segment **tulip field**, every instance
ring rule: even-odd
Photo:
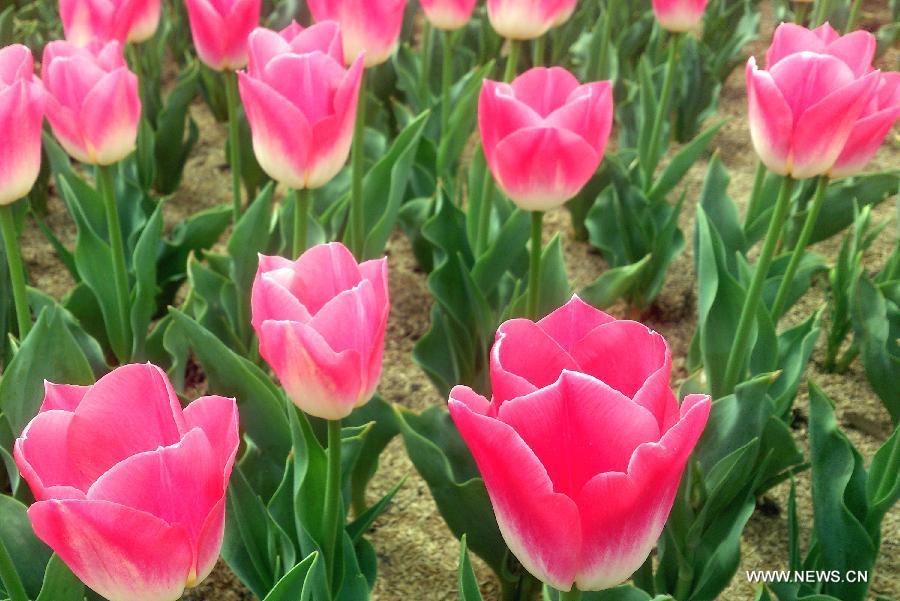
[[[900,14],[899,0],[0,0],[0,558],[0,601],[900,601]]]

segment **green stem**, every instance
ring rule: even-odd
[[[727,362],[721,391],[717,391],[716,398],[729,394],[733,391],[738,382],[744,368],[749,336],[755,321],[763,286],[773,258],[775,247],[784,225],[789,210],[794,181],[792,177],[788,176],[784,179],[769,225],[762,250],[757,263],[751,284],[746,296]]]
[[[114,187],[112,166],[97,166],[98,186],[105,207],[109,237],[111,251],[113,256],[113,274],[117,297],[118,313],[122,334],[127,337],[129,329],[129,288],[124,245]],[[128,362],[130,349],[126,350],[127,344],[121,350],[122,356],[117,357],[123,363]]]
[[[527,314],[528,318],[536,321],[538,319],[539,308],[538,303],[539,299],[542,244],[542,230],[543,212],[539,211],[532,211],[529,275],[527,305]]]
[[[11,601],[29,601],[28,597],[23,584],[16,570],[2,537],[0,537],[0,581],[2,581]]]
[[[297,258],[307,249],[307,241],[308,219],[312,194],[311,189],[297,189],[295,192],[295,200],[293,230],[293,259]]]
[[[757,161],[757,168],[747,210],[745,215],[744,226],[745,233],[758,215],[759,209],[759,205],[767,171],[765,166],[761,161]]]
[[[808,10],[809,2],[797,2],[797,4],[794,15],[795,19],[795,23],[802,26],[805,26]]]
[[[358,260],[363,260],[365,240],[365,217],[363,193],[364,159],[364,146],[366,111],[366,74],[364,70],[361,81],[351,156],[352,185],[349,246]]]
[[[31,316],[27,298],[27,291],[23,265],[17,238],[12,205],[0,205],[0,222],[12,287],[18,327],[19,339],[24,340],[31,328]]]
[[[434,30],[429,21],[425,19],[423,27],[422,67],[422,75],[420,83],[420,88],[425,106],[428,106],[431,88],[430,83],[431,64],[432,60],[433,46]]]
[[[544,61],[546,37],[543,35],[533,40],[532,45],[532,57],[533,67],[540,67],[544,65]]]
[[[454,33],[446,31],[442,32],[443,40],[442,72],[441,77],[441,110],[440,114],[441,120],[441,127],[440,131],[442,136],[447,135],[449,127],[450,115],[450,96],[453,74],[453,56],[451,51],[455,37]]]
[[[574,586],[573,586],[571,590],[567,592],[559,591],[559,601],[580,601],[582,595],[580,591]]]
[[[517,73],[517,66],[521,49],[521,42],[517,40],[509,40],[509,50],[504,75],[504,82],[511,82],[515,77]]]
[[[646,187],[651,188],[652,179],[658,163],[660,154],[659,147],[664,122],[667,118],[669,113],[669,106],[673,89],[674,77],[677,66],[677,52],[683,33],[672,33],[670,41],[666,70],[662,89],[647,150],[649,154],[645,167]]]
[[[831,0],[818,0],[816,9],[817,8],[813,25],[818,26],[822,25],[827,20],[831,10]]]
[[[342,511],[341,488],[341,420],[328,420],[328,449],[327,456],[328,460],[325,487],[325,503],[323,521],[327,538],[324,551],[329,584],[333,591],[337,588],[334,586],[335,568],[335,559],[341,545],[341,519]]]
[[[608,57],[612,32],[612,27],[615,13],[617,10],[618,0],[608,0],[606,14],[600,18],[605,18],[600,41],[599,55],[596,61],[598,66],[593,70],[588,72],[593,76],[592,81],[604,80],[609,79],[610,73],[607,71],[609,59]]]
[[[236,224],[242,213],[241,188],[241,171],[239,129],[239,125],[237,117],[239,102],[239,98],[236,72],[228,71],[224,72],[229,126],[230,164],[232,175],[233,220]]]
[[[855,27],[861,5],[861,0],[854,0],[850,12],[845,30],[845,34],[853,31]]]
[[[859,348],[854,342],[838,361],[834,369],[834,373],[841,374],[846,371],[859,354]]]
[[[794,277],[801,261],[822,207],[829,180],[828,176],[824,175],[819,178],[813,199],[812,205],[808,210],[806,219],[795,245],[785,273],[779,286],[771,312],[773,321],[777,323],[778,319],[782,316],[784,305]]]

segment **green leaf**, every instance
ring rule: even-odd
[[[876,205],[895,194],[900,184],[900,171],[864,175],[843,179],[828,186],[822,208],[810,239],[810,245],[823,240],[839,232],[851,224],[854,218],[854,204],[863,205]],[[805,219],[805,211],[795,217],[799,220]]]
[[[165,195],[176,191],[180,183],[187,158],[199,138],[199,129],[189,112],[190,105],[196,95],[199,76],[199,67],[195,60],[182,69],[157,118],[154,150],[156,163],[155,186],[159,193]]]
[[[657,202],[665,199],[666,195],[678,185],[691,167],[700,157],[716,134],[727,121],[723,120],[707,129],[681,148],[672,158],[653,185],[648,194],[650,202]]]
[[[886,407],[895,426],[900,424],[900,397],[897,393],[897,384],[900,380],[900,309],[897,305],[885,296],[880,288],[875,285],[867,277],[863,276],[858,281],[856,300],[852,308],[852,320],[856,338],[867,379]]]
[[[458,160],[471,136],[477,116],[477,102],[483,80],[493,72],[495,60],[491,61],[469,72],[452,87],[450,95],[451,109],[448,125],[448,131],[440,133],[437,158],[437,171],[440,176],[450,169]]]
[[[349,425],[372,424],[365,438],[351,475],[351,499],[357,512],[365,508],[365,494],[369,481],[373,478],[378,467],[379,456],[386,446],[399,432],[399,427],[392,407],[377,394],[366,404],[356,409],[345,421]]]
[[[483,601],[480,591],[478,583],[467,552],[466,535],[462,535],[460,542],[460,549],[458,575],[458,579],[459,601]]]
[[[79,579],[75,576],[58,555],[54,553],[46,567],[42,587],[36,601],[83,601],[85,588]]]
[[[580,293],[581,299],[598,308],[603,309],[613,304],[622,297],[640,280],[642,272],[651,260],[651,255],[647,254],[639,262],[609,269],[603,273],[593,282],[585,287]]]
[[[374,522],[387,508],[390,502],[406,481],[405,475],[396,485],[375,504],[367,509],[346,527],[347,532],[355,544],[359,542],[363,535],[371,526]]]
[[[51,556],[51,550],[35,536],[27,512],[26,506],[11,497],[4,495],[0,495],[0,536],[26,591],[30,598],[36,598],[41,589],[44,577],[45,567]],[[3,588],[0,582],[0,591]]]
[[[132,292],[130,321],[133,334],[133,342],[132,359],[139,360],[143,358],[144,348],[150,322],[156,312],[156,296],[159,290],[157,283],[157,258],[163,226],[162,211],[163,203],[159,203],[142,232],[135,247],[132,261],[135,278],[135,284]]]
[[[318,552],[313,552],[288,572],[265,597],[263,601],[312,601],[312,590],[313,566],[318,560]]]
[[[874,535],[883,517],[900,498],[900,427],[897,427],[889,438],[876,452],[872,460],[866,486],[867,499],[870,509],[867,519],[867,527],[870,533]]]
[[[249,323],[250,316],[249,301],[252,285],[258,266],[258,254],[268,250],[273,230],[272,214],[273,184],[268,183],[237,222],[227,244],[228,255],[233,259],[230,275],[234,283],[239,298],[244,299],[243,310],[237,317],[241,321]],[[235,331],[242,331],[237,326]]]

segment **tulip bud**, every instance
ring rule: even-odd
[[[54,134],[65,150],[78,161],[89,164],[109,165],[123,159],[135,149],[141,110],[137,78],[127,67],[119,43],[114,40],[103,45],[96,41],[82,48],[65,41],[53,41],[45,46],[42,65],[43,82],[47,95],[46,113]]]
[[[596,171],[601,161],[612,125],[613,111],[612,89],[609,80],[580,85],[574,76],[562,68],[532,68],[509,84],[485,80],[480,96],[478,113],[479,125],[486,161],[500,188],[523,210],[544,211],[561,205],[578,193]]]
[[[213,570],[223,541],[227,485],[239,443],[237,406],[234,400],[216,396],[201,397],[183,409],[165,373],[152,364],[120,366],[91,386],[45,384],[45,399],[37,416],[31,421],[14,444],[14,459],[37,501],[27,511],[36,535],[56,552],[80,580],[96,592],[113,601],[176,601],[186,589],[201,582]]]
[[[159,22],[161,9],[159,0],[60,0],[60,14],[66,39],[78,45],[85,45],[94,40],[104,42],[115,40],[121,43],[130,42],[140,43],[149,39],[155,35]]]
[[[263,28],[254,30],[249,39],[249,69],[239,74],[240,93],[251,129],[254,153],[265,172],[276,181],[295,189],[320,187],[330,181],[345,163],[351,147],[363,69],[363,58],[358,58],[349,70],[345,69],[339,29],[336,22],[323,21],[305,30],[295,23],[279,33]]]
[[[0,146],[0,205],[10,204],[28,194],[38,177],[41,157],[41,127],[43,118],[45,98],[39,83],[33,79],[33,60],[30,50],[22,45],[16,44],[0,49],[0,129],[3,133],[3,142]]]
[[[198,55],[203,62],[211,68],[218,71],[234,70],[244,67],[247,63],[247,40],[250,32],[259,25],[261,6],[261,0],[185,0],[193,39]]]
[[[443,30],[452,31],[464,27],[470,19],[475,8],[476,0],[419,0],[426,17],[433,27]]]
[[[344,51],[344,57],[348,65],[352,64],[358,57],[364,54],[365,66],[371,67],[384,63],[396,50],[402,27],[406,0],[379,0],[375,2],[368,0],[308,0],[308,5],[315,22],[327,20],[337,21],[340,25]]]
[[[896,72],[882,73],[880,81],[871,101],[861,112],[841,153],[830,172],[832,178],[846,177],[860,173],[875,155],[900,115],[900,73]]]
[[[324,419],[335,420],[348,416],[355,407],[366,403],[374,393],[380,377],[386,325],[390,308],[386,259],[368,261],[358,264],[345,246],[338,242],[313,246],[294,262],[277,256],[260,256],[258,270],[252,289],[252,324],[258,336],[260,354],[276,374],[290,399],[305,412]]]
[[[841,37],[828,24],[811,31],[798,25],[785,23],[778,27],[766,56],[767,68],[760,70],[752,56],[746,67],[751,137],[762,162],[773,172],[801,179],[829,173],[846,145],[857,121],[873,100],[882,75],[872,69],[871,64],[875,49],[875,38],[866,32],[857,32]]]
[[[582,591],[604,590],[624,582],[643,564],[659,537],[671,509],[686,462],[707,422],[711,404],[708,395],[688,395],[680,405],[669,387],[671,360],[664,338],[639,323],[615,319],[575,298],[537,323],[518,318],[501,324],[491,355],[491,383],[494,395],[490,402],[467,387],[457,386],[450,393],[449,412],[473,455],[487,488],[502,536],[514,555],[531,574],[563,592],[575,585]]]
[[[492,26],[499,35],[505,38],[515,40],[531,40],[542,36],[550,29],[563,23],[572,15],[578,0],[488,0],[487,4],[489,20]]]
[[[653,0],[652,5],[656,18],[662,28],[674,32],[685,32],[696,28],[702,21],[708,0]]]

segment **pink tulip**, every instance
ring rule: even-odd
[[[104,42],[115,40],[121,43],[130,42],[140,43],[149,39],[155,35],[160,20],[160,0],[60,0],[60,12],[66,39],[78,45],[86,45],[95,39]]]
[[[193,39],[199,58],[211,68],[218,71],[235,70],[242,68],[247,64],[248,56],[247,40],[249,35],[259,24],[261,7],[261,0],[185,0]]]
[[[574,76],[561,67],[531,69],[508,84],[484,80],[479,103],[479,126],[487,163],[499,186],[517,205],[526,210],[545,210],[559,206],[577,194],[599,167],[610,132],[613,115],[612,89],[609,80],[580,85]]]
[[[818,53],[804,50],[780,58],[766,70],[758,69],[754,57],[749,58],[746,70],[751,137],[755,148],[763,163],[773,172],[801,179],[828,173],[843,150],[862,111],[869,105],[880,79],[880,73],[875,71],[862,74],[852,68],[848,62],[831,54]]]
[[[252,289],[252,323],[260,342],[260,353],[276,374],[290,399],[306,413],[329,420],[340,419],[350,414],[353,408],[366,403],[374,393],[380,378],[385,331],[390,307],[386,259],[372,260],[358,264],[345,246],[337,242],[313,246],[295,261],[276,256],[259,256],[259,267]]]
[[[226,488],[239,442],[236,401],[218,396],[200,397],[183,410],[164,372],[151,364],[121,366],[91,386],[45,384],[45,399],[38,414],[15,442],[14,458],[37,501],[27,510],[36,535],[50,546],[85,584],[111,601],[176,601],[186,588],[200,583],[214,568],[223,539]]]
[[[515,40],[531,40],[542,36],[550,29],[566,21],[571,15],[578,0],[487,0],[487,6],[489,19],[492,26],[499,35],[505,38]]]
[[[240,92],[251,128],[254,152],[262,168],[275,180],[295,189],[320,187],[330,181],[346,162],[351,146],[363,70],[363,58],[358,58],[349,70],[344,68],[341,38],[337,22],[323,21],[305,30],[295,23],[279,33],[263,28],[254,30],[249,39],[249,71],[238,73]]]
[[[41,153],[41,131],[45,99],[41,86],[33,77],[33,60],[30,50],[23,45],[15,44],[0,49],[0,126],[3,142],[0,146],[0,205],[10,204],[25,196],[30,191],[36,180],[40,169]]]
[[[127,68],[119,42],[113,41],[103,44],[94,42],[82,48],[65,41],[53,41],[45,46],[42,67],[43,81],[47,94],[46,114],[55,136],[66,151],[77,160],[87,164],[109,165],[126,157],[135,147],[141,111],[137,77]]]
[[[855,175],[862,171],[868,163],[875,155],[900,115],[900,73],[895,72],[881,74],[881,80],[872,100],[862,111],[840,155],[832,168],[830,175],[834,178],[845,177]]]
[[[871,33],[864,31],[855,31],[842,36],[827,23],[812,30],[793,23],[782,23],[777,27],[771,44],[766,53],[766,65],[769,70],[781,60],[793,54],[804,51],[830,55],[840,59],[851,69],[856,77],[860,77],[873,70],[872,63],[877,43],[876,39]]]
[[[655,16],[661,27],[671,32],[685,32],[696,28],[702,21],[708,0],[652,0],[652,5]]]
[[[364,54],[365,66],[371,67],[384,63],[396,50],[402,27],[406,0],[379,0],[375,2],[368,0],[308,0],[308,5],[314,20],[318,22],[327,20],[336,21],[340,24],[345,58],[348,65]]]
[[[707,421],[711,402],[707,395],[688,395],[680,407],[669,386],[671,359],[664,338],[637,322],[616,320],[575,298],[537,323],[518,318],[501,324],[491,355],[491,379],[494,396],[490,402],[467,387],[457,386],[450,393],[449,410],[482,475],[504,540],[525,568],[539,579],[565,592],[575,585],[582,591],[607,589],[622,582],[643,564],[661,533],[673,503],[686,462]]]
[[[464,27],[470,19],[475,8],[476,0],[419,0],[426,17],[433,27],[443,30],[452,31]]]

